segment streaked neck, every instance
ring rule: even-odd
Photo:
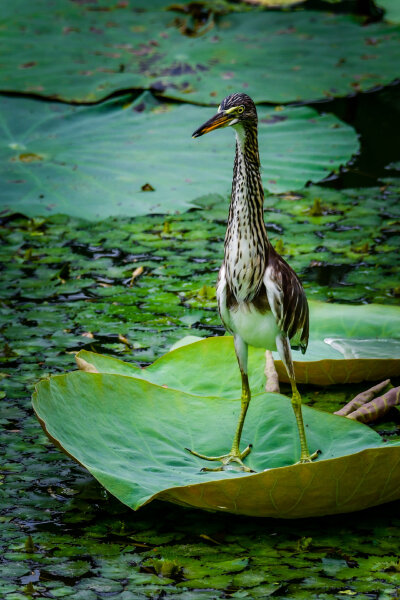
[[[225,240],[225,263],[227,280],[237,300],[246,301],[254,297],[260,286],[265,270],[268,254],[268,240],[263,217],[263,207],[264,195],[260,173],[260,166],[256,125],[247,128],[237,125],[236,130],[236,153],[235,158],[231,200],[227,230]]]
[[[257,239],[260,235],[267,240],[267,234],[265,229],[263,213],[264,194],[260,172],[260,163],[258,145],[257,124],[245,127],[242,125],[235,126],[236,140],[236,151],[234,164],[230,211],[229,216],[229,221],[236,220],[240,229],[244,230],[249,226],[254,226]]]

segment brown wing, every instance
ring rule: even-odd
[[[287,335],[290,340],[294,338],[293,343],[298,342],[303,353],[305,352],[308,344],[309,330],[309,312],[307,300],[302,286],[299,279],[294,271],[279,254],[278,255],[271,246],[270,250],[268,264],[264,278],[264,282],[267,292],[269,302],[273,313],[281,330]]]

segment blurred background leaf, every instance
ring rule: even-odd
[[[400,23],[400,3],[396,0],[377,0],[377,5],[384,9],[384,16],[385,20],[391,23]]]
[[[0,209],[6,213],[18,211],[31,216],[61,213],[92,219],[100,219],[112,215],[134,215],[183,211],[195,206],[195,199],[208,193],[229,194],[234,153],[234,136],[232,130],[221,132],[198,141],[191,140],[191,133],[212,115],[215,109],[187,105],[162,103],[146,92],[135,100],[128,94],[92,107],[78,107],[26,99],[0,98],[2,140],[0,144],[4,184],[0,196]],[[331,115],[320,115],[313,109],[306,107],[285,108],[279,111],[263,106],[259,108],[261,160],[265,166],[263,182],[266,188],[278,192],[302,188],[308,181],[318,181],[348,162],[358,149],[357,135],[351,127]]]
[[[275,11],[224,14],[213,20],[206,6],[204,17],[209,24],[196,36],[185,21],[198,4],[187,4],[189,13],[160,10],[160,4],[146,10],[127,2],[94,4],[59,0],[55,6],[47,0],[32,3],[16,0],[12,10],[4,9],[0,52],[8,58],[0,66],[0,90],[17,91],[72,102],[93,102],[103,99],[118,90],[137,89],[151,89],[166,97],[204,104],[213,104],[238,89],[245,91],[257,102],[287,103],[348,95],[389,83],[398,77],[398,65],[400,61],[400,32],[398,27],[381,22],[367,24],[349,14],[335,14],[318,11],[283,12]]]

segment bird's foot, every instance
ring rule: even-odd
[[[294,464],[304,464],[313,462],[321,453],[321,450],[317,450],[317,451],[310,455],[302,456],[298,462]]]
[[[203,467],[200,471],[206,472],[232,470],[237,470],[252,473],[256,472],[244,465],[243,461],[251,451],[253,445],[249,445],[242,453],[237,449],[233,448],[228,454],[219,456],[207,456],[196,452],[187,448],[185,449],[193,455],[204,460],[211,461],[219,461],[223,464],[215,468]],[[233,462],[239,467],[234,468]]]

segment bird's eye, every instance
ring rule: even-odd
[[[237,109],[237,112],[240,114],[244,112],[244,108],[243,106],[239,106]]]

